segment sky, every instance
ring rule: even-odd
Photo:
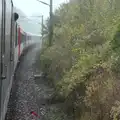
[[[36,16],[40,15],[44,15],[44,18],[47,18],[49,15],[49,7],[48,6],[41,3],[36,0],[13,0],[13,2],[14,6],[15,6],[20,9],[28,16],[35,15]],[[68,1],[66,0],[53,0],[53,10],[54,10],[62,3]],[[50,0],[40,0],[44,2],[45,2],[49,4]]]
[[[13,2],[14,6],[22,11],[27,17],[27,20],[25,16],[25,20],[24,17],[20,17],[18,20],[18,22],[22,29],[26,32],[28,32],[34,34],[40,34],[42,29],[41,19],[42,21],[41,17],[38,17],[42,15],[44,16],[44,19],[45,21],[48,16],[49,18],[49,6],[45,5],[41,3],[36,0],[13,0]],[[53,11],[58,7],[59,7],[60,4],[69,1],[67,0],[53,0]],[[49,4],[50,0],[40,0],[44,2],[45,2]]]

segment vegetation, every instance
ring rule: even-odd
[[[59,96],[61,96],[65,101],[66,105],[66,109],[68,113],[73,113],[75,120],[119,120],[120,118],[120,57],[120,0],[75,0],[66,4],[63,4],[55,11],[53,19],[54,23],[54,32],[53,43],[51,47],[47,48],[47,44],[48,40],[45,41],[43,47],[40,58],[41,68],[48,76],[49,80],[53,83]]]

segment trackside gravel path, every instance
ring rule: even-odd
[[[72,119],[68,118],[62,110],[62,103],[53,104],[49,105],[47,104],[47,100],[51,98],[51,96],[54,92],[54,89],[50,87],[47,81],[41,78],[36,79],[35,80],[34,75],[39,73],[40,75],[40,70],[38,69],[39,65],[40,49],[39,45],[35,45],[37,46],[33,48],[28,51],[27,52],[23,57],[22,55],[21,61],[16,72],[12,87],[11,94],[8,106],[8,110],[6,116],[6,120],[70,120]],[[31,111],[35,111],[40,117],[40,119],[32,118],[33,117],[29,115]]]

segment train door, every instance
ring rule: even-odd
[[[2,119],[3,105],[3,99],[2,88],[3,84],[2,86],[3,82],[3,79],[5,79],[4,70],[4,61],[5,47],[5,1],[4,0],[0,0],[0,119]]]
[[[0,0],[0,117],[1,115],[1,98],[2,100],[1,96],[2,90],[1,92],[2,84],[2,78],[1,80],[2,72],[2,65],[1,56],[2,58],[1,53],[1,49],[2,43],[1,45],[2,35],[2,0]]]
[[[5,34],[5,38],[6,36],[5,41],[5,62],[6,72],[5,70],[6,73],[7,81],[10,81],[11,75],[10,69],[10,65],[11,61],[10,62],[10,57],[11,47],[10,49],[11,45],[11,31],[12,33],[11,29],[11,25],[12,13],[13,15],[12,10],[12,5],[11,0],[6,0],[6,23],[5,28],[6,26]],[[9,85],[9,82],[6,83]]]
[[[2,80],[5,79],[5,18],[6,8],[6,4],[5,0],[2,0],[2,26],[1,37],[2,35],[1,40],[1,46],[2,44],[1,49],[1,55],[2,69],[2,73],[1,71],[2,75],[1,78],[2,76]]]
[[[2,0],[0,0],[0,82],[1,80],[1,63],[2,65],[1,60],[1,45],[2,47],[1,43],[1,39],[2,35],[1,37],[2,25]]]
[[[15,41],[14,36],[14,27],[15,25],[14,20],[13,7],[13,3],[11,3],[12,5],[11,14],[12,12],[11,17],[11,27],[10,40],[10,75],[14,74],[13,73],[14,67],[14,41],[15,43],[14,39]],[[12,1],[11,0],[11,2],[12,2]]]
[[[13,73],[15,69],[16,61],[16,48],[18,44],[18,36],[17,38],[18,34],[18,31],[17,26],[18,28],[17,23],[18,22],[16,22],[19,17],[20,16],[16,13],[14,13],[12,14],[12,18],[13,18],[11,22],[11,46],[10,44],[11,48],[10,46],[11,52],[10,57],[11,63],[11,67],[12,71],[11,69],[12,73]],[[13,8],[12,11],[13,12]]]

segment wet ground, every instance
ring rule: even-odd
[[[54,89],[50,87],[47,81],[48,80],[46,80],[42,78],[35,78],[36,73],[37,74],[40,74],[41,72],[39,69],[40,65],[39,64],[40,51],[39,46],[36,46],[36,47],[28,51],[22,58],[15,75],[15,79],[14,79],[12,88],[11,93],[10,100],[8,106],[8,112],[7,110],[6,120],[48,120],[70,120],[63,111],[63,103],[52,104],[48,104],[48,99],[50,99],[52,94],[54,93]],[[41,117],[37,119],[37,117],[33,116],[30,115],[30,112],[33,111],[39,115]]]

